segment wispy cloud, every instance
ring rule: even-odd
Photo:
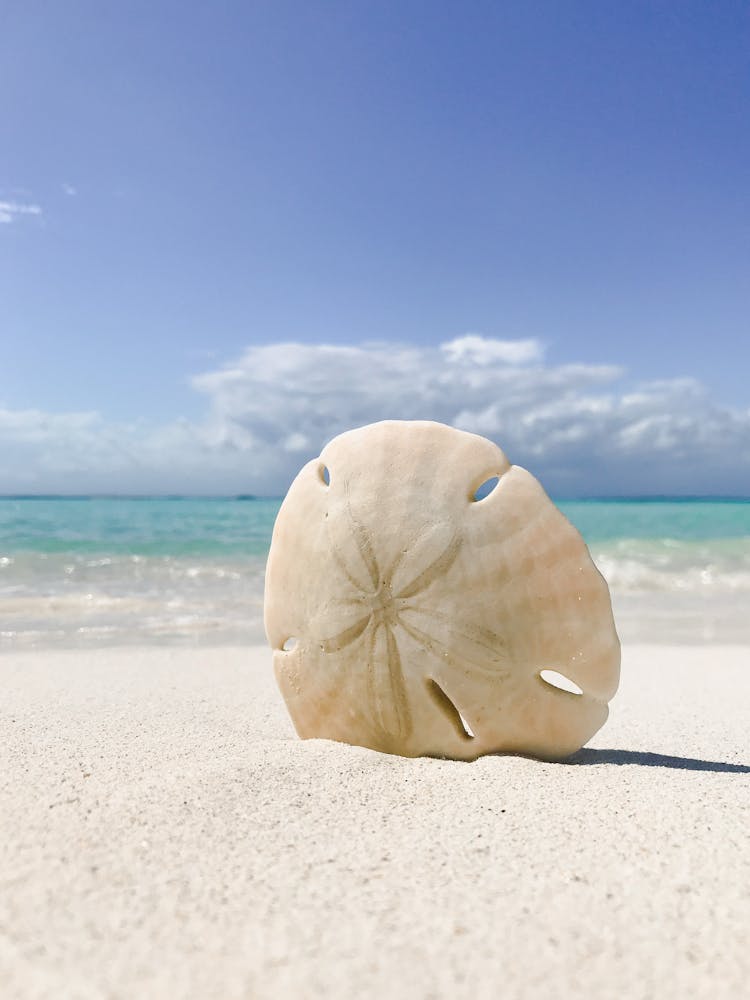
[[[282,493],[300,466],[338,432],[383,418],[433,419],[489,436],[503,447],[511,461],[529,467],[555,494],[713,493],[750,493],[750,410],[731,409],[715,402],[696,379],[677,379],[632,385],[618,366],[603,364],[548,365],[537,341],[503,341],[472,334],[432,348],[384,342],[355,345],[280,343],[249,348],[233,363],[198,374],[191,383],[207,400],[205,418],[195,423],[179,420],[165,425],[113,424],[93,413],[48,415],[37,411],[0,411],[0,460],[9,490]]]
[[[461,361],[481,365],[488,365],[496,363],[513,365],[541,361],[543,356],[543,347],[537,339],[501,340],[470,333],[440,345],[441,349],[450,361]]]
[[[69,183],[62,183],[62,189],[65,194],[72,197],[78,194],[77,188]]]
[[[20,217],[25,216],[38,216],[42,214],[42,210],[39,205],[30,203],[22,203],[14,201],[0,201],[0,224],[9,224],[15,221]]]

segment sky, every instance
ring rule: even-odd
[[[566,0],[274,2],[219,3],[4,0],[0,57],[0,492],[283,493],[297,470],[337,432],[381,418],[436,419],[491,437],[556,495],[750,494],[750,8],[743,2]]]

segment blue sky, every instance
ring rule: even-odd
[[[298,465],[351,422],[390,416],[425,416],[486,432],[559,491],[750,492],[750,186],[750,12],[740,2],[387,2],[309,3],[33,2],[4,3],[0,55],[0,334],[5,362],[0,383],[0,456],[8,490],[282,490]],[[408,359],[397,378],[388,366],[395,355]],[[485,346],[530,341],[525,351]],[[355,352],[332,356],[326,345]]]

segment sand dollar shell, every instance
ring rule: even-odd
[[[283,502],[274,529],[266,573],[265,622],[278,682],[299,736],[328,738],[406,756],[433,755],[469,760],[490,752],[511,752],[561,759],[580,748],[604,723],[619,677],[620,651],[606,582],[597,570],[582,539],[528,471],[509,464],[503,452],[489,440],[436,423],[386,421],[341,434],[299,472]],[[547,682],[548,670],[571,680],[582,693],[571,693]],[[478,486],[494,476],[498,485],[482,500],[473,499]]]

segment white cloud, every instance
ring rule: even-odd
[[[65,194],[72,197],[76,196],[78,192],[76,187],[68,183],[62,183],[62,189]]]
[[[477,334],[468,334],[441,345],[441,349],[451,362],[466,360],[466,362],[481,365],[489,365],[495,363],[503,363],[513,365],[542,360],[543,350],[539,342],[535,339],[513,340],[500,340],[488,338]]]
[[[750,493],[750,410],[735,410],[714,402],[696,379],[677,379],[628,386],[619,367],[605,364],[545,365],[537,341],[496,341],[473,334],[434,348],[392,343],[341,345],[283,343],[250,348],[230,365],[205,372],[192,380],[193,387],[207,399],[206,415],[199,423],[176,420],[169,425],[113,424],[92,413],[50,415],[34,411],[0,411],[0,467],[5,473],[0,492],[283,492],[300,466],[338,432],[382,418],[435,419],[494,438],[513,462],[527,466],[556,494],[710,493]]]
[[[9,224],[15,221],[20,216],[28,215],[35,216],[41,215],[42,211],[40,205],[10,201],[0,201],[0,224],[4,223]]]
[[[310,442],[306,436],[298,432],[294,432],[288,436],[283,443],[283,446],[286,451],[293,452],[304,452],[308,450],[310,446]]]

